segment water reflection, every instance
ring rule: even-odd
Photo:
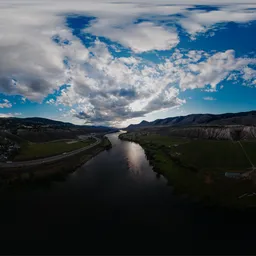
[[[177,248],[177,253],[193,253],[192,246],[200,248],[205,245],[208,253],[215,249],[221,251],[223,247],[215,239],[223,240],[227,248],[235,251],[240,245],[243,250],[250,247],[254,248],[255,232],[255,213],[238,213],[215,209],[208,209],[181,199],[173,194],[173,189],[167,186],[164,177],[153,172],[142,148],[135,143],[120,141],[117,134],[107,135],[114,146],[108,151],[104,151],[86,163],[71,175],[68,175],[64,181],[51,182],[49,186],[42,189],[35,183],[33,191],[27,187],[16,191],[0,193],[1,210],[0,215],[2,221],[0,234],[1,250],[5,244],[10,251],[9,243],[22,242],[22,245],[30,247],[38,240],[38,248],[45,248],[51,251],[53,244],[59,253],[67,253],[67,247],[70,247],[70,252],[81,251],[97,253],[120,253],[120,246],[125,254],[129,248],[128,253],[140,252],[150,254],[175,252],[173,248]],[[210,241],[214,241],[211,245],[205,244]],[[43,242],[44,246],[40,246]]]
[[[134,143],[127,143],[125,148],[126,152],[127,160],[129,171],[130,171],[134,174],[137,175],[141,173],[143,166],[143,161],[145,157],[145,155],[143,151],[140,146]]]

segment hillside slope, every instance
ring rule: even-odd
[[[215,115],[213,114],[193,114],[185,116],[180,116],[167,118],[163,119],[159,119],[151,122],[143,121],[139,124],[129,126],[125,129],[130,130],[140,128],[159,126],[196,126],[200,125],[215,126],[234,125],[238,125],[251,126],[256,125],[256,111],[249,111],[251,112],[229,113]]]
[[[164,133],[168,133],[168,135],[176,137],[196,138],[203,139],[225,140],[252,140],[256,139],[256,127],[250,126],[229,126],[225,127],[186,127],[172,128],[174,127],[168,128],[170,129],[164,128],[160,129],[160,132]]]
[[[91,133],[104,134],[114,132],[119,130],[111,127],[100,126],[78,125],[73,124],[68,122],[64,122],[43,118],[35,117],[30,118],[0,118],[0,132],[6,132],[10,135],[7,136],[15,136],[21,140],[25,140],[33,142],[44,142],[53,140],[64,139],[71,139],[76,138],[77,135],[83,135]]]

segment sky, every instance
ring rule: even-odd
[[[81,124],[107,125],[122,127],[145,120],[150,121],[161,118],[198,113],[220,113],[256,110],[256,0],[180,0],[73,0],[0,0],[0,117],[42,117]]]

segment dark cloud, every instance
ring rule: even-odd
[[[120,90],[118,95],[122,97],[130,98],[131,99],[136,98],[136,91],[132,89],[122,89]]]
[[[88,114],[83,111],[76,113],[73,116],[77,118],[81,119],[85,121],[85,123],[99,123],[103,124],[110,123],[114,121],[121,121],[127,119],[128,119],[145,116],[144,115],[147,113],[144,111],[134,111],[136,112],[129,111],[122,109],[116,109],[116,111],[109,112],[109,114],[105,114],[105,115],[101,113],[96,111],[93,115]]]

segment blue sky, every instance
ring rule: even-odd
[[[211,6],[206,3],[210,1],[194,0],[175,1],[171,0],[150,1],[118,1],[102,0],[97,2],[90,0],[80,1],[54,0],[17,1],[11,0],[0,2],[0,29],[2,37],[0,43],[0,117],[16,116],[20,117],[37,116],[78,123],[123,126],[141,121],[195,113],[219,113],[255,110],[256,82],[256,1],[246,4],[242,1],[216,0]]]

